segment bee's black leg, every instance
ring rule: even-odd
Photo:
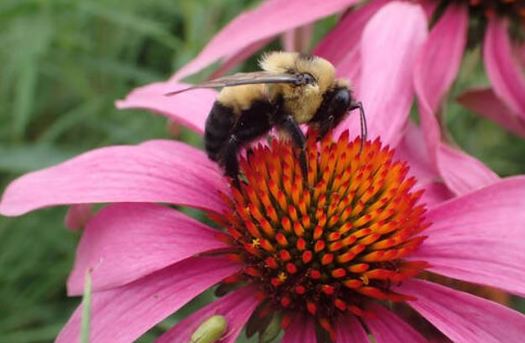
[[[231,178],[234,182],[237,187],[239,187],[239,181],[238,177],[239,173],[239,165],[237,157],[238,152],[241,144],[239,140],[235,134],[231,134],[222,150],[222,162],[224,165],[225,175]]]
[[[359,109],[360,119],[361,140],[360,152],[361,152],[366,141],[367,137],[367,128],[366,117],[364,111],[363,106],[361,102],[355,102],[353,101],[350,106],[350,111],[357,109]]]
[[[301,129],[293,117],[287,114],[278,124],[279,127],[290,135],[293,143],[300,149],[299,156],[299,160],[302,172],[304,177],[306,177],[308,168],[307,167],[306,153],[305,149],[306,145],[306,139]]]

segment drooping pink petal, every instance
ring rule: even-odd
[[[430,270],[446,276],[471,282],[493,286],[515,294],[525,295],[525,240],[525,210],[525,177],[513,177],[437,206],[428,212],[427,219],[434,224],[424,232],[428,237],[419,249],[411,257],[417,260],[424,260],[430,263]]]
[[[224,62],[209,76],[209,80],[210,79],[216,78],[225,75],[229,70],[233,68],[262,48],[267,45],[273,40],[270,38],[258,41],[244,48],[225,57]]]
[[[346,14],[342,20],[330,34],[321,41],[317,51],[321,56],[325,55],[328,60],[333,61],[336,68],[336,76],[348,79],[355,94],[359,94],[360,79],[361,71],[361,42],[363,30],[370,19],[374,14],[386,4],[390,0],[374,0]],[[324,41],[330,38],[331,39],[325,44]],[[336,48],[339,44],[340,48]]]
[[[412,66],[416,57],[416,53],[426,37],[426,20],[425,15],[419,5],[400,1],[392,1],[380,9],[370,20],[363,32],[361,43],[362,71],[357,99],[362,100],[367,116],[369,137],[373,138],[380,135],[384,144],[396,146],[403,135],[408,118],[410,107],[413,101]],[[352,115],[339,127],[343,128],[350,126],[351,132],[355,133],[359,132],[359,121]]]
[[[249,286],[232,292],[226,296],[215,301],[181,321],[159,338],[155,343],[185,343],[189,342],[192,335],[204,321],[214,315],[220,315],[224,316],[228,324],[227,330],[220,342],[223,343],[234,343],[243,327],[259,302],[256,297],[256,288]]]
[[[313,51],[314,55],[320,56],[332,62],[338,69],[338,74],[344,76],[348,73],[340,70],[339,65],[352,51],[359,50],[362,33],[365,26],[370,19],[388,0],[375,0],[348,13],[338,22],[334,29],[327,34],[319,43]]]
[[[406,294],[414,294],[418,299],[408,303],[411,306],[454,342],[463,342],[467,343],[474,342],[494,343],[503,342],[521,342],[525,336],[525,316],[520,313],[506,307],[478,297],[427,281],[417,280],[409,280],[400,287],[400,291]]]
[[[435,116],[438,112],[441,102],[457,75],[466,44],[466,40],[468,24],[468,15],[466,7],[459,5],[450,5],[432,30],[426,42],[422,48],[416,64],[414,75],[414,83],[419,105],[421,124],[427,144],[429,157],[450,189],[457,194],[462,194],[482,187],[497,181],[497,175],[479,161],[458,150],[452,148],[441,142],[441,134],[439,125]]]
[[[91,204],[81,204],[77,205],[73,205],[69,207],[65,217],[65,225],[68,229],[73,230],[77,230],[83,228],[88,221],[92,218],[94,214],[92,208]]]
[[[281,36],[281,40],[283,47],[285,51],[293,51],[305,53],[309,50],[312,38],[314,27],[313,23],[312,23],[284,32]]]
[[[198,71],[216,61],[261,40],[269,38],[296,27],[310,23],[318,19],[332,14],[354,4],[357,0],[337,0],[329,1],[307,0],[267,0],[255,9],[243,13],[232,21],[215,36],[195,59],[181,69],[175,74],[174,79],[179,80]]]
[[[376,305],[371,307],[373,318],[367,318],[365,321],[372,335],[375,339],[377,343],[404,343],[408,342],[413,343],[422,343],[428,341],[409,325],[393,313],[382,306]]]
[[[90,342],[100,342],[125,343],[134,341],[149,329],[162,320],[179,309],[193,298],[211,286],[237,271],[239,267],[228,260],[220,257],[197,257],[188,259],[124,286],[106,291],[93,293],[91,308]],[[80,333],[81,307],[80,305],[57,337],[57,342],[61,343],[78,342]]]
[[[441,142],[438,147],[438,164],[440,173],[448,187],[452,191],[457,195],[461,195],[497,182],[500,177],[480,161],[469,155],[459,150],[453,148]]]
[[[98,149],[83,154],[56,166],[27,174],[12,182],[6,190],[0,203],[0,213],[10,216],[22,214],[43,207],[68,204],[123,202],[163,202],[190,206],[218,212],[222,211],[224,204],[217,191],[227,192],[226,185],[216,165],[208,160],[203,152],[188,145],[174,141],[154,140],[135,146],[117,146]]]
[[[356,317],[352,315],[348,315],[340,318],[336,326],[336,343],[369,343],[368,336],[366,332]]]
[[[93,289],[95,291],[117,287],[133,281],[197,254],[216,249],[227,247],[227,245],[218,240],[218,232],[195,220],[173,209],[154,204],[114,204],[103,209],[88,223],[78,247],[75,264],[68,280],[68,295],[82,295],[85,274],[87,270],[91,270]]]
[[[116,107],[120,109],[144,109],[152,111],[165,116],[171,120],[187,127],[198,133],[203,134],[205,121],[217,96],[217,91],[210,89],[198,89],[174,95],[168,96],[166,94],[177,90],[186,88],[192,85],[168,81],[155,83],[137,88],[130,93],[124,100],[120,100],[116,102]]]
[[[466,6],[450,4],[431,31],[426,42],[421,49],[421,52],[416,62],[414,74],[414,82],[416,93],[420,101],[424,101],[432,111],[432,113],[436,113],[445,94],[448,92],[458,73],[466,45],[468,22],[468,14]]]
[[[294,319],[289,328],[286,329],[285,334],[283,338],[281,343],[295,343],[299,342],[304,343],[315,343],[318,341],[316,339],[315,326],[311,318],[308,316],[297,315]]]
[[[411,122],[409,122],[404,136],[403,137],[396,150],[395,158],[400,160],[407,161],[409,164],[411,175],[415,176],[418,182],[425,184],[431,182],[439,180],[439,175],[436,170],[433,163],[428,154],[427,146],[423,130]]]
[[[415,177],[417,181],[415,188],[424,190],[421,202],[429,206],[435,205],[452,197],[453,195],[443,182],[435,169],[434,165],[430,159],[427,152],[426,141],[423,135],[423,131],[414,124],[409,122],[405,135],[396,150],[395,158],[400,160],[407,161],[410,168],[409,174]]]
[[[421,188],[416,188],[418,190],[423,188],[424,192],[421,198],[420,202],[428,207],[432,207],[438,204],[448,200],[454,197],[454,195],[442,181],[437,181],[433,182],[430,182],[426,184],[423,184]]]
[[[513,58],[513,50],[508,31],[508,22],[496,16],[492,16],[489,20],[485,36],[483,54],[486,70],[496,95],[501,98],[512,111],[525,119],[525,76],[522,71],[518,61]]]
[[[432,163],[437,166],[437,155],[441,138],[440,128],[436,118],[441,102],[457,75],[466,45],[468,18],[468,14],[466,6],[451,4],[433,28],[421,50],[420,54],[416,62],[414,73],[414,86],[418,98],[421,126],[424,132],[423,138],[427,141],[427,153]]]
[[[473,89],[465,92],[458,97],[458,102],[467,108],[485,117],[518,136],[525,137],[525,119],[523,120],[516,114],[511,111],[496,95],[492,89],[487,88],[485,89]]]

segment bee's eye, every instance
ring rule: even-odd
[[[311,74],[307,73],[302,73],[297,75],[297,80],[295,84],[296,85],[305,85],[312,84],[316,82],[316,80]]]
[[[304,76],[305,84],[312,84],[316,82],[316,80],[311,74],[305,73]]]
[[[332,107],[336,107],[347,110],[350,105],[351,101],[351,96],[349,91],[345,88],[342,88],[336,92],[333,97],[330,103],[331,108]]]

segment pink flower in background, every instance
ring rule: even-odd
[[[348,141],[360,131],[353,126],[354,116],[340,126],[347,132],[318,146],[311,141],[308,146],[309,169],[304,190],[292,152],[283,142],[257,149],[241,166],[249,182],[239,190],[230,188],[217,166],[208,160],[203,152],[180,142],[157,140],[134,146],[116,146],[94,150],[56,166],[29,174],[13,182],[6,190],[0,204],[0,212],[6,215],[19,215],[38,208],[63,204],[111,203],[90,218],[83,209],[71,214],[70,222],[88,221],[78,248],[75,265],[68,281],[68,294],[81,295],[85,270],[91,270],[93,282],[91,342],[131,342],[202,292],[218,283],[236,287],[231,292],[181,321],[158,339],[162,342],[187,342],[199,324],[217,313],[227,318],[228,328],[222,342],[234,342],[244,325],[279,312],[286,331],[282,342],[316,342],[316,332],[339,342],[368,342],[369,333],[379,342],[425,341],[424,334],[387,305],[387,301],[406,304],[454,342],[520,341],[525,334],[525,317],[511,309],[443,285],[415,277],[422,270],[499,289],[521,296],[525,293],[524,249],[525,205],[525,177],[516,177],[500,181],[488,171],[485,186],[475,180],[480,176],[461,167],[462,157],[450,162],[449,169],[458,168],[467,175],[452,180],[465,190],[473,181],[479,189],[456,197],[442,184],[430,158],[422,131],[407,121],[414,93],[412,66],[426,37],[424,13],[415,5],[394,2],[378,11],[364,28],[360,48],[360,97],[368,100],[367,114],[371,131],[391,148],[382,148],[378,140],[367,143],[363,155],[358,154],[358,141]],[[202,133],[206,116],[216,92],[200,89],[171,98],[159,96],[174,88],[174,82],[151,85],[134,92],[121,106],[151,107]],[[222,226],[219,231],[161,203],[187,206],[203,210]],[[59,334],[59,343],[79,340],[80,307]]]
[[[479,43],[482,37],[477,37],[475,32],[469,32],[469,22],[478,22],[484,30],[483,57],[489,79],[494,90],[489,89],[469,91],[460,96],[461,103],[495,121],[511,131],[523,135],[525,131],[525,78],[513,57],[508,27],[508,17],[513,17],[513,23],[519,30],[524,31],[523,21],[513,16],[519,12],[512,11],[520,6],[521,2],[489,1],[482,0],[473,2],[461,1],[440,7],[441,11],[422,49],[414,70],[414,82],[418,101],[421,124],[427,144],[429,156],[449,186],[457,195],[475,188],[475,180],[468,187],[465,182],[456,183],[453,176],[447,176],[451,171],[448,166],[455,160],[461,165],[466,157],[442,142],[440,128],[436,118],[439,114],[442,101],[456,79],[465,51],[468,39],[471,43]],[[428,11],[436,16],[438,12],[435,6],[428,6]],[[437,5],[439,2],[428,1],[425,3]],[[468,165],[473,166],[478,162],[472,160]],[[488,21],[483,28],[483,20]],[[482,170],[476,168],[470,170]]]
[[[459,102],[468,108],[499,124],[511,132],[525,138],[525,56],[523,48],[523,42],[512,37],[512,31],[522,36],[525,32],[525,4],[521,1],[511,1],[506,3],[502,1],[500,12],[492,11],[487,13],[487,23],[483,39],[482,54],[487,75],[492,88],[480,88],[467,91],[459,97]],[[467,28],[462,25],[458,27],[452,27],[458,34],[458,28],[460,33],[466,32]]]

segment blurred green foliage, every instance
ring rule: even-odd
[[[183,0],[129,1],[107,0],[1,0],[0,5],[0,146],[0,184],[3,189],[8,182],[20,174],[48,166],[95,147],[116,144],[135,143],[152,138],[170,138],[165,120],[139,111],[115,111],[114,102],[138,85],[165,79],[175,70],[196,55],[214,33],[243,9],[256,2],[252,0]],[[79,301],[65,297],[65,281],[73,260],[78,233],[65,230],[63,225],[64,207],[39,211],[19,218],[0,218],[0,342],[47,342],[53,339]],[[525,172],[525,145],[522,140],[509,135],[491,123],[467,113],[458,106],[452,105],[446,120],[456,141],[469,152],[479,157],[501,174],[507,175]],[[210,300],[213,293],[207,292],[189,305],[181,314]],[[316,28],[316,37],[327,31],[335,20],[328,19]],[[153,334],[170,326],[181,313],[160,325]],[[183,130],[182,139],[195,141],[195,137]],[[152,334],[142,340],[151,341]],[[247,62],[253,66],[254,59]]]

